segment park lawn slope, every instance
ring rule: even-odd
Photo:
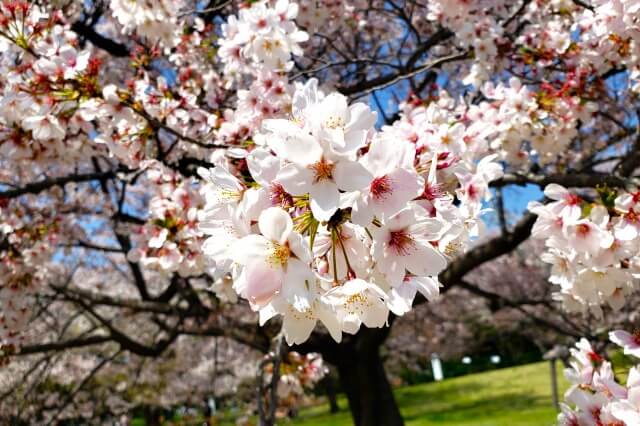
[[[542,426],[555,424],[556,412],[552,405],[549,362],[542,362],[522,366],[502,369],[445,380],[441,382],[424,384],[400,388],[394,392],[407,426]],[[330,415],[326,405],[304,408],[298,418],[285,423],[304,426],[327,426],[352,425],[345,397],[339,399],[341,410],[338,414]],[[560,399],[569,385],[562,376],[562,365],[558,363],[558,378]]]

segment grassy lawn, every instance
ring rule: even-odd
[[[509,368],[444,380],[438,383],[430,383],[396,389],[395,394],[407,426],[530,426],[540,426],[555,424],[556,412],[552,405],[550,379],[550,371],[548,361],[513,368]],[[303,409],[297,419],[283,423],[305,426],[325,426],[352,425],[346,399],[339,398],[341,410],[337,415],[327,414],[328,407],[324,405]],[[559,362],[557,366],[560,400],[568,385],[561,372],[563,368]]]

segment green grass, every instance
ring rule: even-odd
[[[424,384],[401,388],[394,392],[407,426],[534,426],[551,425],[555,423],[556,412],[552,405],[549,362],[541,362],[523,366],[503,369],[445,380],[441,382]],[[334,415],[328,414],[326,404],[302,409],[299,418],[284,423],[303,426],[336,426],[352,424],[346,399],[342,397],[338,399],[342,411]],[[562,367],[559,362],[557,366],[560,400],[568,385],[561,373]]]

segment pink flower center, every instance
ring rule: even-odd
[[[388,242],[388,246],[395,251],[396,254],[403,256],[408,255],[415,246],[415,242],[413,238],[409,233],[403,230],[389,232],[390,234]]]
[[[424,189],[422,196],[425,199],[431,201],[441,197],[444,195],[444,192],[441,184],[431,184],[427,182]]]
[[[370,187],[370,191],[374,199],[379,200],[384,198],[392,192],[391,180],[386,175],[381,177],[377,177],[371,182]]]
[[[290,207],[293,205],[293,200],[292,196],[285,191],[282,185],[276,182],[273,182],[270,187],[270,201],[273,206]]]

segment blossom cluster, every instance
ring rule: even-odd
[[[561,287],[556,296],[569,311],[582,311],[589,310],[598,316],[602,316],[602,305],[606,304],[617,310],[624,306],[625,298],[636,291],[640,260],[637,256],[640,242],[640,223],[637,218],[640,211],[640,198],[637,192],[630,193],[626,192],[617,193],[604,189],[599,192],[598,200],[589,201],[575,192],[556,184],[549,184],[543,193],[552,201],[547,204],[532,202],[528,208],[538,216],[532,231],[532,237],[545,239],[547,250],[541,259],[552,265],[550,282]]]
[[[163,0],[159,1],[139,0],[115,0],[108,3],[113,16],[121,26],[121,32],[124,34],[130,34],[134,33],[139,36],[147,38],[153,42],[158,42],[165,47],[172,47],[179,42],[180,36],[180,27],[179,12],[187,7],[189,3],[182,0]]]
[[[220,43],[219,54],[220,58],[225,65],[225,75],[250,73],[251,68],[262,67],[274,71],[283,71],[290,70],[293,65],[291,61],[291,55],[302,55],[300,44],[308,39],[308,34],[298,29],[294,21],[298,13],[298,5],[287,0],[278,0],[272,8],[267,1],[256,2],[249,7],[241,10],[237,18],[233,15],[222,27],[223,37]]]
[[[438,0],[433,2],[427,16],[427,20],[439,22],[456,33],[456,42],[462,48],[473,51],[476,60],[471,66],[464,82],[470,84],[477,84],[487,80],[490,74],[494,69],[497,62],[499,45],[505,42],[503,36],[504,28],[496,21],[496,16],[504,12],[506,2],[493,0],[470,2],[454,0]]]
[[[25,3],[0,3],[0,14],[5,17],[0,23],[0,33],[5,34],[0,39],[0,72],[6,79],[0,87],[0,136],[4,140],[0,147],[0,154],[15,161],[32,161],[36,164],[46,164],[59,159],[69,163],[94,153],[94,148],[87,142],[86,133],[93,129],[92,121],[94,117],[89,99],[96,91],[99,60],[91,56],[90,51],[77,49],[77,36],[62,25],[61,18],[55,15],[49,16],[37,6]]]
[[[486,127],[484,131],[493,132],[492,148],[501,150],[501,157],[516,169],[519,165],[535,162],[542,166],[556,163],[563,155],[572,141],[578,134],[577,127],[578,123],[589,123],[596,105],[592,102],[582,102],[580,97],[572,93],[572,89],[579,85],[579,77],[568,81],[562,86],[557,88],[550,84],[544,84],[536,91],[531,90],[516,77],[512,77],[506,85],[501,83],[496,85],[490,82],[482,86],[482,93],[488,100],[471,109],[468,115],[477,117]],[[527,147],[523,142],[528,142]]]
[[[12,213],[0,199],[0,212],[4,218],[0,226],[0,275],[2,279],[0,283],[0,365],[4,362],[5,357],[11,354],[23,338],[22,332],[26,329],[33,312],[33,302],[32,298],[51,278],[51,271],[46,266],[54,250],[60,228],[59,218],[40,215],[36,214],[32,221],[25,221],[26,212],[21,210],[18,214]]]
[[[459,246],[467,244],[474,226],[464,221],[477,219],[489,182],[501,175],[501,167],[488,155],[473,165],[471,151],[452,138],[450,148],[436,137],[429,147],[398,138],[398,129],[391,127],[379,132],[375,131],[376,114],[362,103],[348,105],[346,98],[338,93],[325,94],[311,81],[295,90],[291,119],[270,119],[263,122],[263,132],[254,136],[255,145],[245,158],[246,169],[229,164],[198,171],[209,187],[206,206],[200,217],[200,229],[210,237],[203,245],[203,252],[232,278],[233,289],[260,313],[261,324],[277,315],[283,316],[283,331],[289,344],[305,342],[319,319],[338,342],[342,332],[355,333],[361,325],[380,327],[386,325],[389,309],[400,316],[409,310],[418,290],[431,300],[438,294],[437,275],[447,266],[447,255],[455,255]]]
[[[145,223],[137,228],[132,235],[134,246],[127,255],[128,259],[133,262],[138,262],[145,267],[166,273],[177,272],[183,276],[189,276],[200,275],[205,269],[205,262],[201,255],[202,233],[198,230],[197,213],[204,204],[203,198],[188,179],[181,179],[178,174],[156,162],[150,162],[147,172],[147,178],[151,182],[156,193],[149,202],[149,212],[150,216]]]
[[[585,47],[581,53],[581,66],[593,68],[599,72],[605,72],[612,68],[627,66],[637,78],[639,71],[638,55],[640,38],[636,30],[638,20],[640,16],[640,3],[636,0],[617,0],[611,1],[597,0],[592,3],[593,9],[585,9],[579,19],[579,27],[585,32],[582,36],[582,43]]]
[[[630,368],[625,385],[617,381],[612,364],[594,350],[591,344],[583,337],[571,351],[572,358],[569,368],[565,370],[565,375],[572,385],[565,395],[566,400],[571,406],[565,404],[561,405],[562,412],[558,415],[558,424],[562,426],[615,425],[626,426],[634,426],[640,424],[640,364]],[[636,332],[632,334],[622,330],[610,332],[609,337],[612,342],[623,348],[625,354],[640,358],[640,334]]]
[[[280,365],[280,375],[277,390],[279,404],[291,407],[295,407],[300,405],[300,400],[304,395],[306,390],[310,390],[328,373],[328,369],[324,364],[322,356],[317,353],[310,353],[302,355],[294,351],[287,353],[283,361]]]

